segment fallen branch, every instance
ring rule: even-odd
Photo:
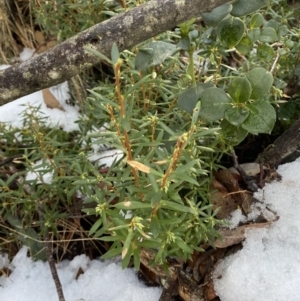
[[[300,118],[286,131],[278,138],[276,139],[274,143],[268,146],[258,157],[258,161],[263,164],[268,165],[272,168],[277,168],[279,164],[282,164],[296,160],[300,155]]]
[[[107,56],[110,56],[112,46],[115,42],[120,51],[129,48],[158,34],[166,31],[185,21],[198,16],[204,12],[210,11],[216,7],[230,1],[228,0],[153,0],[131,10],[110,19],[94,26],[65,41],[61,44],[29,60],[4,70],[0,71],[0,105],[5,104],[15,99],[57,84],[70,79],[72,77],[98,63],[101,59],[84,48],[84,46],[92,47]]]

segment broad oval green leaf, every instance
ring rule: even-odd
[[[248,79],[250,83],[252,88],[251,99],[258,99],[264,96],[268,93],[272,86],[273,82],[273,77],[271,73],[265,69],[263,68],[258,67],[253,69],[247,73],[247,79]]]
[[[294,121],[294,119],[298,119],[299,118],[300,110],[300,106],[297,101],[291,100],[288,101],[288,102],[281,104],[278,110],[278,119],[281,121],[285,119],[290,121]]]
[[[170,43],[165,42],[161,41],[155,41],[147,44],[143,48],[139,50],[135,59],[135,66],[137,70],[143,70],[149,68],[149,67],[161,64],[164,60],[173,55],[177,50],[176,46]]]
[[[249,30],[248,29],[247,34],[248,38],[250,39],[252,43],[254,43],[259,39],[260,35],[260,29],[258,28],[254,28]]]
[[[270,27],[274,29],[276,33],[279,29],[280,25],[281,24],[276,21],[277,20],[272,19],[270,20],[265,24],[265,28]]]
[[[250,24],[250,28],[253,28],[260,27],[264,24],[265,20],[262,14],[258,13],[256,14],[254,14],[251,18]]]
[[[269,1],[267,0],[237,0],[232,4],[233,6],[231,13],[231,15],[239,17],[242,16],[252,13],[264,6],[267,6]]]
[[[246,137],[248,133],[248,131],[247,131],[241,127],[237,127],[228,122],[226,119],[223,119],[220,125],[221,127],[221,132],[220,132],[226,143],[232,146],[234,146],[240,144]]]
[[[272,43],[278,40],[278,37],[276,32],[273,28],[269,27],[265,27],[261,32],[259,39],[261,42]]]
[[[245,55],[249,53],[253,48],[253,46],[252,42],[248,36],[244,37],[243,37],[239,44],[235,46],[236,48],[241,54]]]
[[[287,35],[289,31],[288,26],[286,25],[281,25],[279,28],[278,32],[277,30],[278,38],[279,40],[281,37],[285,37],[285,35]]]
[[[248,79],[247,78],[239,77],[235,79],[234,79],[229,86],[228,91],[229,94],[234,101],[239,103],[243,103],[247,102],[250,98],[252,91],[251,85]]]
[[[269,61],[273,60],[276,54],[274,50],[270,45],[266,44],[260,44],[257,49],[257,55],[260,59],[265,61]]]
[[[177,102],[179,107],[184,110],[193,115],[193,111],[196,105],[199,100],[200,96],[204,90],[213,86],[211,83],[196,83],[198,84],[194,85],[179,93]]]
[[[225,93],[225,91],[219,88],[212,87],[205,90],[201,95],[201,104],[200,117],[209,122],[212,122],[220,119],[224,117],[225,110],[230,106],[228,105],[234,101]]]
[[[208,13],[204,13],[202,14],[202,18],[207,25],[215,27],[216,26],[227,16],[228,16],[232,9],[232,5],[227,3],[218,7],[217,7],[212,11]]]
[[[236,106],[228,108],[225,112],[225,117],[229,123],[230,123],[235,126],[240,126],[246,119],[249,115],[249,111],[247,107],[234,107]]]
[[[245,29],[244,24],[240,19],[236,18],[227,18],[220,23],[217,28],[217,33],[219,38],[221,42],[229,48],[229,49],[232,48],[240,42],[243,36],[244,32]]]
[[[274,126],[276,119],[276,112],[272,105],[270,103],[263,101],[258,101],[258,102],[246,104],[249,110],[249,115],[248,117],[242,125],[242,128],[253,134],[266,133],[270,134]]]
[[[183,50],[188,50],[188,49],[190,46],[191,42],[189,36],[185,36],[187,37],[183,37],[177,45],[177,47]]]

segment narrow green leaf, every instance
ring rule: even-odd
[[[123,229],[126,229],[130,227],[128,224],[123,224],[121,225],[117,225],[119,226],[112,227],[107,230],[111,231],[115,231]]]
[[[132,229],[128,229],[128,234],[125,240],[122,251],[122,259],[124,259],[128,252],[130,247],[133,235],[133,233]]]
[[[115,65],[117,62],[120,56],[119,51],[116,44],[114,42],[112,48],[111,52],[111,56],[113,65]]]
[[[159,235],[160,231],[160,229],[159,225],[160,221],[159,221],[157,216],[155,215],[154,214],[151,218],[150,225],[150,230],[154,238],[155,238]]]
[[[140,253],[138,249],[136,248],[133,253],[133,257],[134,265],[135,270],[138,271],[140,270]]]
[[[146,82],[149,82],[149,79],[152,78],[152,74],[147,74],[149,75],[146,75],[132,86],[128,89],[124,95],[124,97],[126,97],[131,94],[135,91]]]
[[[97,56],[101,59],[112,65],[113,65],[113,63],[109,58],[98,51],[88,46],[83,46],[83,48],[89,52],[90,52]]]
[[[114,205],[115,208],[120,209],[126,210],[141,209],[148,209],[152,208],[151,204],[147,203],[144,203],[136,201],[124,201],[126,202],[121,202]]]
[[[150,182],[153,189],[156,194],[158,193],[159,189],[156,178],[155,178],[154,174],[150,172],[150,173],[147,174],[148,177]]]
[[[161,245],[161,240],[157,238],[154,239],[156,240],[146,240],[140,241],[136,244],[140,247],[142,247],[152,249],[156,249],[160,247]]]
[[[177,203],[165,200],[161,200],[160,205],[159,207],[162,208],[168,209],[181,212],[188,213],[192,213],[193,215],[194,211],[191,208],[187,206],[181,205]]]
[[[41,235],[36,232],[33,228],[23,228],[23,226],[22,221],[17,218],[17,217],[9,215],[6,219],[11,226],[16,230],[18,234],[18,238],[20,242],[28,247],[30,252],[30,255],[34,258],[38,260],[46,261],[47,259],[45,248],[44,244],[41,241]]]
[[[180,166],[175,169],[176,173],[181,174],[179,173],[184,174],[188,171],[195,165],[199,164],[199,160],[197,159],[193,160],[192,160],[186,164]]]
[[[180,248],[186,252],[191,253],[193,253],[193,249],[190,248],[180,237],[176,237],[176,243],[178,246]]]
[[[109,104],[116,108],[119,108],[119,105],[115,102],[111,100],[104,96],[103,96],[95,91],[96,90],[88,90],[89,92],[97,98],[103,100],[101,101]]]
[[[157,169],[150,168],[150,174],[151,174],[158,177],[162,178],[164,175],[164,174],[156,170]]]
[[[122,237],[118,236],[119,235],[116,235],[112,236],[107,236],[99,237],[98,239],[102,241],[112,242],[113,241],[118,241],[122,240]]]
[[[191,126],[193,126],[197,124],[199,119],[200,110],[201,106],[201,102],[199,101],[198,101],[194,109],[193,110],[192,119]]]
[[[90,230],[89,232],[89,236],[96,232],[96,231],[102,224],[102,220],[100,217],[93,225]]]
[[[121,254],[122,252],[122,247],[118,247],[120,248],[115,248],[110,250],[103,255],[102,254],[101,259],[109,259],[117,256]]]
[[[175,132],[169,127],[164,123],[162,121],[158,121],[158,123],[161,127],[163,129],[169,134],[174,137],[175,136],[176,136]]]
[[[132,253],[132,247],[130,247],[122,261],[122,269],[126,269],[128,266],[131,259]]]
[[[194,23],[196,20],[196,18],[193,18],[185,22],[178,25],[179,28],[184,32],[188,31],[190,28],[193,23],[194,25]]]
[[[151,206],[153,207],[159,203],[164,194],[165,193],[161,190],[158,191],[158,192],[154,194],[152,193],[148,193],[147,196],[148,197],[150,196],[151,197],[150,202],[151,202]]]

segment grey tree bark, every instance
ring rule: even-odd
[[[294,161],[300,157],[300,119],[295,121],[293,125],[287,130],[278,138],[276,139],[274,143],[268,146],[258,157],[257,161],[264,164],[268,164],[272,168],[277,168],[279,164],[289,163]]]
[[[79,73],[89,68],[93,65],[99,63],[100,59],[84,48],[84,46],[92,47],[107,56],[110,56],[111,47],[115,42],[120,51],[131,47],[156,35],[174,27],[179,24],[194,17],[198,17],[201,13],[210,11],[216,7],[230,1],[228,0],[153,0],[142,5],[94,26],[80,33],[48,51],[20,64],[16,65],[4,70],[0,71],[0,105],[5,104],[15,99],[45,88],[58,84],[69,79]]]

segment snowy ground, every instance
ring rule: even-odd
[[[67,301],[141,301],[154,301],[158,300],[161,293],[161,289],[147,287],[140,282],[133,269],[122,270],[120,264],[109,261],[105,261],[96,260],[90,261],[85,255],[81,255],[70,261],[64,261],[58,265],[58,272],[62,284],[65,297]],[[33,262],[27,255],[27,250],[24,246],[15,257],[10,265],[13,269],[13,273],[8,277],[0,277],[0,301],[57,301],[58,299],[53,280],[47,263],[41,262]],[[80,267],[84,272],[76,281],[75,277]]]
[[[267,203],[271,209],[276,211],[281,218],[269,228],[251,230],[249,231],[243,244],[243,249],[236,254],[222,261],[215,272],[215,278],[222,274],[222,278],[215,280],[215,288],[221,298],[222,301],[281,301],[285,300],[294,301],[300,301],[300,220],[299,216],[300,212],[300,158],[297,161],[280,166],[278,170],[282,177],[281,181],[267,184],[265,188],[257,193],[255,197]]]
[[[279,167],[279,172],[282,176],[281,182],[276,182],[267,185],[264,189],[257,193],[256,197],[265,203],[280,216],[280,219],[268,228],[262,229],[249,230],[241,251],[221,261],[215,272],[215,288],[222,301],[300,301],[300,295],[300,167],[300,160]],[[157,288],[147,288],[138,280],[134,271],[130,269],[122,271],[119,262],[95,260],[91,261],[84,255],[76,257],[72,262],[64,261],[58,265],[58,271],[67,301],[125,301],[144,300],[155,301],[159,300],[161,289]],[[4,276],[0,277],[0,301],[54,301],[58,300],[52,278],[47,263],[33,261],[27,257],[27,250],[23,247],[12,262],[8,262],[7,258],[3,253],[0,257],[0,269],[7,266],[13,271],[9,277]],[[74,107],[64,106],[65,112],[55,109],[49,109],[44,106],[41,94],[37,92],[33,95],[24,97],[0,108],[0,122],[11,122],[16,126],[21,126],[18,115],[21,111],[19,104],[29,103],[42,106],[44,112],[49,118],[49,124],[58,125],[69,131],[77,125],[73,122],[78,118],[78,113]],[[52,90],[63,106],[67,91],[67,85],[62,85],[63,93],[56,86]],[[77,280],[76,275],[80,266],[84,272]]]

